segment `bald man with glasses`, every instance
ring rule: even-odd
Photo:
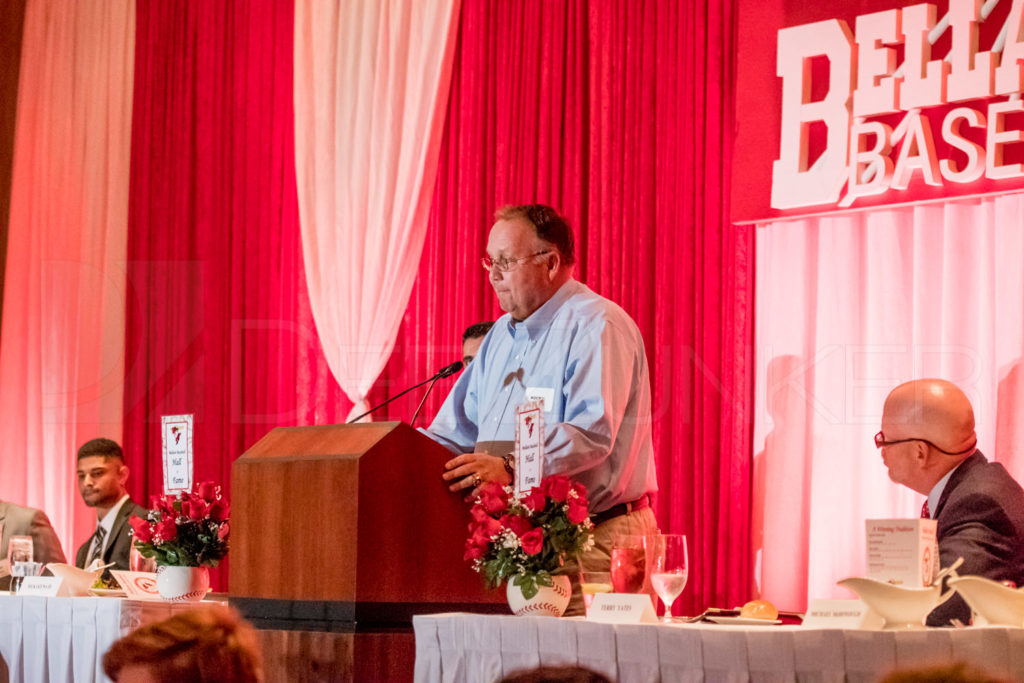
[[[965,394],[951,382],[938,379],[922,379],[901,384],[890,393],[884,404],[881,429],[874,437],[892,481],[927,496],[922,507],[922,516],[936,519],[941,567],[948,567],[960,556],[965,559],[958,571],[959,575],[978,575],[1001,581],[1009,580],[1024,586],[1024,491],[1000,464],[988,461],[978,449],[973,410]],[[970,622],[971,610],[958,594],[929,614],[928,626],[949,626],[954,618],[965,624]]]

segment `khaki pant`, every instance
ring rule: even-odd
[[[653,512],[650,507],[611,519],[597,526],[594,531],[595,546],[588,552],[579,557],[579,564],[576,557],[567,558],[562,572],[570,578],[572,589],[572,595],[565,616],[576,616],[585,614],[579,580],[580,562],[584,570],[610,572],[612,540],[614,536],[623,534],[644,535],[659,533]],[[643,592],[648,593],[657,605],[649,580],[645,580]]]

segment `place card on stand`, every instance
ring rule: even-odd
[[[516,428],[514,454],[515,462],[515,475],[514,488],[517,493],[528,492],[534,487],[539,486],[543,475],[542,466],[544,451],[544,424],[542,404],[534,401],[528,401],[516,410]]]
[[[156,573],[150,572],[135,572],[119,570],[112,570],[111,573],[115,579],[125,592],[126,599],[141,600],[162,600],[157,590]]]
[[[902,519],[866,520],[867,577],[900,586],[916,588],[932,585],[939,568],[935,520],[925,518]]]
[[[164,415],[161,419],[162,451],[164,483],[164,493],[172,493],[191,490],[193,483],[193,435],[194,415]]]
[[[626,593],[599,593],[594,595],[586,620],[603,623],[620,623],[624,624],[647,623],[658,623],[650,596],[643,593],[632,594]]]
[[[871,629],[882,628],[882,619],[868,608],[861,600],[816,599],[811,601],[805,614],[801,625],[803,628],[822,629]]]
[[[29,576],[24,578],[21,586],[18,591],[18,596],[35,596],[56,597],[61,587],[62,579],[58,577],[48,576]]]

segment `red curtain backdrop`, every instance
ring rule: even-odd
[[[689,534],[692,574],[680,606],[689,613],[708,604],[730,606],[749,597],[750,423],[752,305],[752,235],[727,224],[734,41],[732,8],[656,1],[600,3],[469,0],[463,3],[446,129],[424,255],[393,356],[368,400],[379,402],[459,357],[460,331],[468,324],[501,314],[478,264],[496,206],[537,200],[559,207],[577,229],[580,279],[625,307],[642,328],[652,369],[660,488],[656,510],[663,530]],[[164,414],[196,413],[196,478],[227,482],[232,460],[275,425],[340,422],[350,406],[327,371],[311,321],[300,259],[292,148],[292,10],[289,4],[139,3],[133,138],[125,442],[136,497],[161,490],[159,419]],[[419,397],[413,394],[382,411],[378,418],[410,419]],[[451,384],[442,380],[422,416],[429,421]]]
[[[418,277],[394,353],[378,387],[377,400],[410,385],[460,356],[460,332],[469,324],[501,315],[479,263],[494,209],[503,204],[539,201],[561,208],[577,231],[580,280],[622,305],[641,326],[652,371],[660,492],[656,508],[662,530],[689,534],[692,571],[680,608],[689,613],[708,605],[731,606],[750,598],[750,429],[753,250],[751,230],[728,226],[734,19],[731,8],[712,3],[623,2],[611,3],[464,1],[450,103],[430,226]],[[409,420],[420,397],[414,394],[389,406],[391,418]],[[450,384],[448,379],[428,401],[427,420],[436,412]]]
[[[15,126],[16,103],[19,83],[19,71],[26,0],[8,0],[4,5],[4,20],[0,25],[0,62],[6,66],[0,72],[0,102],[8,103],[0,107],[0,272],[4,271],[6,256],[10,206]],[[3,279],[0,275],[0,301],[3,293]]]
[[[304,286],[295,185],[292,92],[292,3],[230,3],[158,1],[138,3],[129,238],[129,296],[124,446],[131,470],[130,491],[141,502],[162,489],[160,415],[195,413],[195,478],[229,484],[232,461],[275,425],[338,422],[350,407],[331,378],[319,348]]]

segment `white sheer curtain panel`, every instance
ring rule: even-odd
[[[328,363],[337,381],[355,405],[350,417],[366,410],[365,397],[389,358],[411,290],[423,245],[447,103],[459,7],[459,0],[352,2],[339,3],[332,0],[296,0],[295,65],[296,168],[304,257],[312,310]]]
[[[125,271],[135,19],[134,1],[80,2],[76,0],[29,0],[26,9],[15,137],[10,224],[0,344],[0,441],[5,445],[0,456],[0,498],[44,509],[52,520],[68,557],[96,523],[92,512],[81,503],[75,479],[75,453],[80,443],[100,435],[121,440],[124,365]]]
[[[981,451],[1001,463],[1019,480],[1024,480],[1024,375],[1024,195],[1013,195],[775,223],[759,227],[757,241],[757,369],[755,409],[755,536],[762,595],[787,609],[803,609],[808,599],[853,597],[834,582],[866,571],[864,523],[867,518],[917,518],[924,497],[890,482],[872,438],[879,429],[883,399],[895,385],[914,378],[941,377],[957,383],[973,401]]]

